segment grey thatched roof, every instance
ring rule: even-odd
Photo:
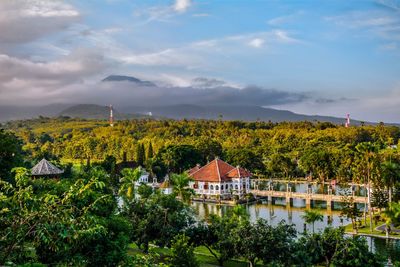
[[[40,162],[31,169],[31,174],[34,175],[58,175],[63,173],[64,171],[58,168],[43,158]]]

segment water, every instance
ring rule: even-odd
[[[292,207],[286,205],[284,199],[277,199],[274,205],[266,203],[244,205],[252,221],[254,221],[258,218],[266,219],[271,225],[276,225],[283,220],[287,223],[294,225],[298,233],[303,233],[305,223],[303,218],[301,217],[304,213],[305,209],[305,200],[294,199]],[[396,260],[400,261],[400,241],[396,240],[388,240],[380,238],[370,237],[365,237],[371,250],[376,252],[387,258],[390,256],[392,260]],[[314,207],[316,207],[323,215],[323,221],[315,222],[315,232],[321,231],[328,226],[336,227],[349,224],[350,221],[340,216],[340,211],[338,206],[331,210],[324,209],[324,203],[315,203]],[[192,206],[200,218],[206,218],[211,214],[215,214],[222,215],[226,214],[228,210],[232,208],[231,206],[219,205],[212,203],[193,202]],[[312,231],[312,225],[306,225],[307,231]]]

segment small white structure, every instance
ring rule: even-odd
[[[149,174],[146,170],[141,168],[142,174],[136,183],[137,187],[138,186],[141,184],[148,184],[149,182]]]
[[[195,190],[196,195],[211,196],[219,196],[223,199],[230,198],[235,195],[241,197],[250,191],[250,179],[252,175],[250,172],[239,166],[235,167],[217,158],[203,167],[197,166],[188,171],[189,176],[195,181],[190,182],[190,187]]]
[[[164,179],[164,182],[160,184],[160,189],[163,194],[172,194],[173,190],[173,189],[170,182],[168,174],[167,174]]]

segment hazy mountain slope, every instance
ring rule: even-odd
[[[198,119],[211,119],[234,120],[255,121],[257,120],[279,122],[284,121],[325,121],[340,124],[344,123],[345,119],[341,118],[326,116],[320,116],[316,115],[314,116],[299,114],[285,110],[278,110],[270,108],[266,108],[255,106],[211,106],[189,105],[174,105],[172,106],[144,107],[127,107],[121,108],[124,112],[145,113],[151,112],[153,116],[159,116],[177,119],[189,118]],[[360,124],[360,122],[355,120],[351,122],[356,125]]]
[[[110,113],[110,109],[108,106],[104,106],[92,104],[78,104],[80,105],[75,105],[68,108],[62,111],[57,115],[62,116],[66,116],[74,118],[98,119],[109,119]],[[118,112],[119,111],[113,108],[113,115],[115,120],[122,119],[128,119],[133,118],[146,117],[144,115],[134,114],[126,114]]]

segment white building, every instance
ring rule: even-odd
[[[241,197],[250,191],[250,179],[252,175],[250,172],[238,166],[234,167],[227,163],[217,158],[203,167],[197,166],[188,171],[189,176],[195,181],[190,182],[190,187],[194,189],[196,194],[204,197],[215,196],[219,196],[223,199],[230,198],[235,195]]]

